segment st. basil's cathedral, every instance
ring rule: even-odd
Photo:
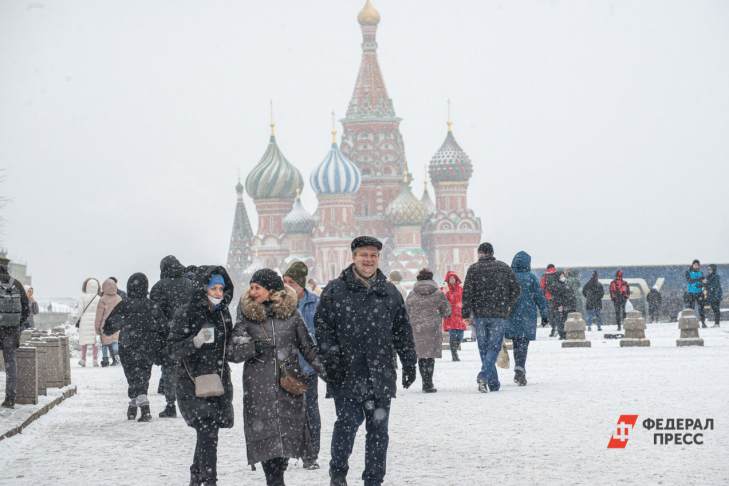
[[[406,287],[414,281],[418,270],[429,267],[440,280],[451,269],[463,277],[469,265],[476,260],[476,250],[481,238],[481,221],[467,205],[468,184],[473,172],[473,164],[456,140],[449,120],[446,138],[429,163],[428,172],[434,189],[435,201],[430,198],[427,181],[420,199],[413,194],[403,139],[399,129],[400,122],[386,88],[378,61],[376,34],[381,15],[368,0],[357,18],[363,37],[361,62],[353,94],[342,123],[343,133],[338,145],[336,129],[332,128],[332,144],[322,161],[310,175],[308,183],[318,198],[318,207],[312,215],[304,207],[299,196],[304,189],[304,179],[298,169],[287,160],[278,144],[273,123],[267,148],[260,160],[247,176],[244,184],[236,184],[237,203],[227,262],[227,268],[237,287],[244,288],[252,272],[265,266],[282,272],[294,261],[302,261],[309,266],[309,275],[323,286],[351,263],[350,241],[356,236],[366,234],[378,237],[383,243],[380,267],[384,271],[400,270]],[[244,189],[253,200],[258,217],[258,228],[253,233],[243,198]]]

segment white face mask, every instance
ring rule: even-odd
[[[566,281],[566,277],[565,276],[561,276],[559,280],[562,282],[565,282]]]
[[[208,296],[209,301],[214,305],[216,306],[220,305],[223,300],[222,298],[213,298],[215,297]]]

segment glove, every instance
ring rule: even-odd
[[[261,354],[267,350],[270,349],[274,349],[274,347],[271,341],[272,340],[255,340],[254,343],[255,350],[257,354]]]
[[[210,338],[210,332],[211,332],[208,328],[202,327],[198,332],[193,338],[193,344],[196,349],[200,349],[205,342]]]
[[[416,380],[416,366],[408,366],[403,368],[402,379],[402,384],[405,389],[409,388]]]

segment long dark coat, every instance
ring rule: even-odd
[[[297,297],[294,290],[287,286],[283,290],[270,293],[270,302],[263,304],[256,303],[247,293],[241,297],[236,325],[232,335],[247,342],[233,345],[228,355],[233,362],[245,362],[243,374],[243,404],[244,430],[248,463],[252,464],[279,457],[296,458],[303,457],[308,439],[304,395],[291,395],[279,385],[280,363],[288,358],[297,364],[299,351],[317,372],[321,371],[316,348],[303,320],[297,309]],[[255,344],[257,340],[271,341],[274,346],[257,353]]]
[[[168,338],[167,353],[176,364],[177,384],[176,391],[179,408],[183,417],[188,425],[197,429],[215,426],[222,428],[232,428],[234,420],[234,415],[232,403],[233,391],[229,366],[225,358],[225,347],[229,345],[233,328],[233,323],[228,309],[234,290],[232,282],[223,266],[200,267],[200,280],[195,282],[191,300],[185,308],[175,314]],[[198,398],[195,394],[194,377],[212,373],[221,374],[225,392],[222,397]],[[207,298],[206,284],[213,272],[223,276],[225,284],[223,301],[216,309],[212,309]],[[194,347],[193,338],[206,323],[212,323],[215,329],[214,343],[204,344],[199,350]]]
[[[423,280],[417,282],[405,301],[410,321],[412,327],[417,356],[419,359],[426,358],[442,358],[442,325],[443,319],[451,315],[451,306],[444,294],[433,280]]]
[[[176,257],[170,255],[163,258],[160,263],[160,279],[152,288],[150,292],[150,298],[158,307],[164,319],[164,324],[168,326],[168,334],[176,312],[181,311],[187,306],[190,301],[193,290],[193,281],[189,279],[185,276],[185,267],[178,261]],[[165,362],[165,365],[172,365],[172,362]]]
[[[135,273],[129,279],[127,286],[128,296],[116,306],[106,320],[103,329],[104,334],[111,335],[120,331],[119,342],[119,353],[122,361],[127,363],[147,361],[160,364],[163,345],[167,337],[168,326],[158,307],[147,297],[148,287],[148,278],[142,273]]]
[[[415,367],[417,360],[412,331],[404,301],[396,287],[388,281],[380,269],[370,280],[367,285],[354,274],[353,265],[349,265],[338,278],[331,281],[323,291],[315,318],[316,336],[323,365],[326,371],[331,394],[360,401],[369,397],[380,398],[393,398],[396,394],[396,374],[393,357],[397,351],[403,367]]]

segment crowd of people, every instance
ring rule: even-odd
[[[589,328],[604,326],[601,315],[605,291],[596,271],[583,287],[575,272],[563,271],[549,264],[541,280],[531,271],[531,255],[520,250],[509,265],[495,258],[493,245],[483,242],[478,248],[478,261],[471,265],[463,278],[449,271],[440,286],[429,269],[421,269],[410,293],[404,289],[398,271],[386,277],[379,267],[382,243],[374,237],[362,236],[351,241],[352,263],[321,291],[302,262],[294,262],[282,275],[265,267],[254,272],[238,303],[235,319],[230,312],[235,286],[222,266],[184,266],[172,255],[160,262],[160,279],[150,290],[147,276],[140,272],[130,276],[122,293],[116,278],[84,280],[77,324],[82,366],[87,366],[88,347],[92,348],[92,366],[99,366],[97,340],[100,336],[103,367],[121,364],[128,383],[127,419],[145,422],[152,420],[148,394],[152,367],[158,364],[163,370],[157,391],[165,395],[166,405],[159,418],[175,418],[179,410],[186,423],[196,431],[196,444],[190,471],[190,486],[216,485],[218,430],[232,427],[235,419],[230,363],[243,363],[243,412],[247,462],[253,469],[260,462],[268,485],[282,486],[290,458],[302,459],[304,469],[318,469],[321,434],[318,387],[320,379],[326,384],[326,396],[334,400],[336,415],[331,441],[330,486],[346,486],[350,459],[359,426],[366,424],[365,467],[362,477],[365,486],[381,485],[386,474],[390,407],[397,390],[398,357],[402,388],[410,388],[419,374],[423,393],[435,394],[435,361],[442,357],[443,332],[447,332],[451,359],[457,363],[465,330],[473,327],[481,363],[475,379],[479,393],[497,392],[501,386],[495,362],[506,338],[513,342],[515,384],[527,386],[526,362],[530,342],[536,339],[537,324],[551,325],[550,337],[565,338],[564,324],[569,312],[583,312]],[[8,373],[4,406],[15,405],[15,353],[21,331],[32,318],[34,298],[0,266],[0,336]],[[686,306],[697,307],[703,325],[705,320],[703,307],[708,302],[718,327],[722,289],[714,264],[705,277],[697,260],[687,272]],[[631,289],[618,270],[608,289],[620,331]],[[655,287],[648,296],[651,320],[657,319],[661,295]]]

